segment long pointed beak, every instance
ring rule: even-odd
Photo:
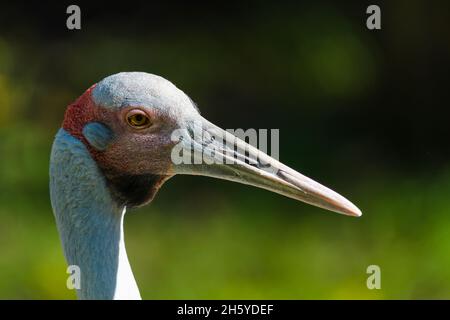
[[[175,174],[186,174],[208,176],[255,186],[261,188],[332,211],[351,216],[361,216],[361,211],[347,199],[328,188],[292,169],[228,132],[216,126],[200,116],[196,121],[190,122],[185,129],[172,136],[172,140],[179,142],[172,152],[172,161]]]

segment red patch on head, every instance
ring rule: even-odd
[[[74,102],[68,106],[65,113],[64,120],[62,126],[68,133],[84,142],[86,144],[87,144],[83,135],[82,131],[85,125],[90,122],[94,121],[95,117],[95,112],[97,108],[92,99],[91,93],[96,84],[94,84],[82,95]]]

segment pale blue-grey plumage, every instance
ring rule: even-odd
[[[142,72],[121,72],[105,78],[96,85],[92,92],[93,101],[98,105],[107,108],[119,108],[129,106],[136,106],[156,108],[163,112],[170,112],[168,111],[179,112],[185,110],[189,112],[199,113],[190,99],[183,91],[179,89],[171,82],[159,76]]]
[[[50,189],[51,199],[59,232],[68,264],[79,266],[81,271],[81,290],[77,290],[80,299],[112,299],[114,295],[116,286],[115,282],[118,264],[121,216],[123,209],[115,205],[108,190],[105,179],[83,143],[70,135],[64,129],[60,129],[56,136],[52,149],[50,165]]]

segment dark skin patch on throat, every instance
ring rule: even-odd
[[[121,206],[126,206],[129,208],[138,207],[147,204],[153,199],[163,182],[169,178],[169,176],[149,174],[137,175],[124,175],[106,171],[105,175],[114,200]]]

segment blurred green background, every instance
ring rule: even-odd
[[[269,2],[211,5],[138,3],[131,1],[120,4],[82,3],[82,31],[68,31],[65,27],[67,2],[53,5],[17,3],[0,5],[0,299],[74,299],[76,294],[66,288],[66,266],[49,201],[48,178],[49,154],[53,138],[61,123],[65,107],[101,78],[120,71],[144,71],[164,76],[186,92],[197,104],[205,117],[224,128],[280,128],[280,160],[345,195],[363,210],[362,218],[352,218],[330,213],[263,190],[212,179],[186,176],[173,178],[165,184],[151,205],[128,213],[124,224],[128,255],[144,299],[346,299],[387,299],[450,298],[450,167],[448,90],[449,86],[450,28],[448,3],[432,4],[425,1],[400,1],[378,2],[382,11],[382,30],[370,31],[365,27],[367,3],[321,1],[284,5]],[[366,268],[373,264],[381,266],[381,290],[368,290]]]

